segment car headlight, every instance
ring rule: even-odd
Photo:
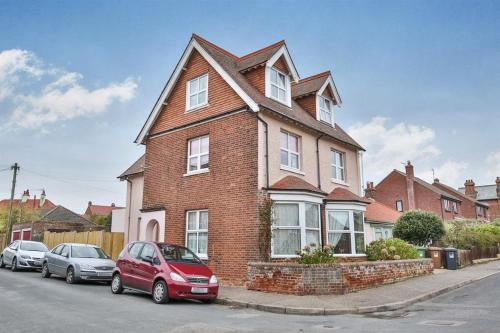
[[[171,272],[170,274],[170,278],[175,281],[180,282],[185,282],[185,279],[180,275],[174,272]]]
[[[21,255],[21,258],[26,259],[31,259],[31,256],[25,255]]]
[[[80,269],[82,270],[91,271],[95,270],[95,267],[92,266],[87,264],[80,264]]]
[[[214,275],[212,275],[209,281],[210,284],[217,284],[218,282],[217,277]]]

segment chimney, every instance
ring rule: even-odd
[[[88,207],[92,206],[92,202],[90,200],[88,203]]]
[[[411,210],[416,208],[415,205],[414,181],[414,168],[410,161],[407,161],[407,164],[405,165],[406,177],[407,190],[408,200],[408,209]]]
[[[111,207],[115,207],[115,203],[111,203]]]
[[[500,198],[500,177],[497,176],[496,181],[496,188],[497,198]]]
[[[374,195],[376,190],[374,187],[373,182],[367,182],[367,185],[365,191],[365,197],[368,198],[374,199]]]
[[[467,179],[464,184],[465,188],[465,193],[466,195],[475,199],[476,199],[477,195],[477,191],[475,189],[475,184],[472,179]]]
[[[439,179],[437,178],[435,178],[434,181],[434,183],[439,183]]]

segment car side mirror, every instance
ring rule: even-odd
[[[161,265],[160,259],[158,257],[154,257],[156,258],[153,258],[153,264],[156,265]]]
[[[151,264],[153,264],[153,258],[150,256],[146,256],[142,258],[142,260]]]

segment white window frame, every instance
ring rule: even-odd
[[[280,164],[281,168],[288,169],[289,169],[293,171],[300,171],[301,169],[301,137],[284,130],[280,130]],[[289,148],[290,144],[290,137],[293,137],[297,139],[297,151],[294,151]],[[283,151],[287,153],[287,157],[288,165],[282,164],[281,161],[281,151]],[[296,168],[292,166],[291,165],[291,160],[290,156],[293,155],[297,155],[297,161],[298,167]],[[284,135],[283,134],[287,135],[287,147],[285,148],[281,146],[281,135]]]
[[[326,218],[326,229],[327,233],[326,238],[326,243],[329,244],[329,234],[338,233],[344,233],[350,235],[351,247],[351,253],[336,254],[334,255],[339,257],[346,256],[365,256],[367,253],[356,253],[355,234],[363,234],[364,244],[366,250],[365,225],[364,221],[365,211],[358,209],[327,209],[325,214]],[[329,214],[337,212],[347,212],[349,217],[349,230],[335,230],[329,228]],[[362,221],[363,231],[355,231],[354,224],[354,212],[356,211],[362,214]]]
[[[452,203],[452,207],[453,213],[458,214],[459,210],[458,209],[458,203],[454,201]]]
[[[399,212],[403,212],[403,201],[401,200],[396,200],[396,210]],[[401,208],[402,209],[399,209],[398,204],[400,204]]]
[[[291,84],[289,75],[272,66],[266,66],[266,96],[276,101],[289,107],[291,107]],[[285,77],[285,86],[281,88],[278,84],[272,83],[271,76],[273,71],[277,72],[277,76],[282,75]],[[285,91],[285,99],[280,101],[279,97],[275,97],[272,94],[272,86],[275,86],[279,90]],[[279,96],[279,92],[278,95]]]
[[[330,160],[331,165],[331,169],[330,171],[332,172],[331,176],[331,180],[334,182],[344,184],[346,183],[346,173],[345,166],[346,162],[345,157],[346,159],[346,154],[343,152],[333,149],[331,149]],[[335,154],[340,154],[342,161],[342,165],[335,164],[334,159],[333,157],[337,155]],[[336,171],[335,173],[336,175],[341,171],[343,179],[335,178],[333,174],[333,169],[334,167]]]
[[[195,110],[205,106],[208,105],[208,88],[209,82],[208,73],[206,73],[190,80],[187,82],[186,93],[186,112],[191,112]],[[204,91],[206,95],[206,99],[205,102],[201,103],[197,103],[196,105],[190,105],[190,99],[191,97],[196,95],[197,96]],[[191,82],[194,82],[192,81],[197,81],[198,91],[193,93],[191,91]],[[204,89],[200,89],[200,80],[206,77],[206,88]],[[198,101],[198,96],[197,99]]]
[[[208,163],[210,167],[210,144],[209,135],[203,135],[205,136],[196,137],[188,140],[187,145],[188,143],[187,164],[187,175],[202,173],[207,172],[209,171],[209,167],[205,168],[201,168],[201,157],[206,155],[207,157],[208,155]],[[191,154],[191,142],[193,142],[194,141],[198,141],[199,153],[195,154]],[[202,152],[201,149],[201,142],[203,138],[207,138],[208,142],[208,151],[206,152]],[[190,159],[192,158],[197,158],[197,169],[195,170],[190,170]]]
[[[446,212],[450,212],[452,211],[450,205],[450,200],[446,199],[443,199],[444,203],[444,209]]]
[[[207,218],[207,229],[199,229],[200,219],[200,213],[205,211],[208,215],[208,209],[201,209],[199,210],[190,210],[186,211],[186,215],[185,217],[186,221],[185,244],[186,248],[188,248],[188,234],[196,234],[196,249],[189,249],[193,252],[201,259],[208,259],[208,235],[209,215]],[[201,233],[207,233],[207,253],[198,253],[198,249],[199,235]],[[192,212],[196,213],[196,229],[188,230],[189,224],[189,213],[194,213]]]
[[[382,226],[375,226],[377,227],[373,227],[374,231],[374,240],[378,240],[381,238],[377,238],[377,233],[383,234],[382,235],[382,239],[384,239],[385,240],[393,237],[392,232],[392,227]],[[390,235],[387,235],[388,232],[390,232]]]
[[[333,126],[333,101],[326,97],[321,95],[317,95],[317,110],[319,111],[319,115],[318,116],[320,121],[330,125]],[[323,119],[323,114],[329,115],[329,119]],[[325,107],[321,107],[321,102],[322,100]],[[330,109],[326,108],[327,103],[327,101],[330,107]]]
[[[320,248],[322,239],[321,222],[321,210],[319,202],[309,201],[278,200],[280,201],[274,201],[274,205],[285,204],[293,204],[298,206],[299,222],[299,226],[275,226],[274,223],[271,227],[272,234],[276,230],[282,229],[283,230],[300,230],[300,243],[299,250],[303,249],[305,245],[309,245],[306,240],[306,231],[309,230],[319,231],[319,244],[316,245]],[[307,227],[306,222],[306,204],[317,205],[318,211],[318,228]],[[271,258],[295,258],[299,256],[296,254],[274,254],[274,243],[271,238]],[[273,214],[274,217],[274,211]]]

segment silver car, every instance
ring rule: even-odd
[[[42,278],[48,278],[53,274],[66,278],[67,284],[72,284],[78,281],[111,281],[112,277],[112,273],[115,267],[115,262],[100,248],[94,245],[70,243],[64,243],[58,245],[46,254],[42,266]]]
[[[12,271],[16,271],[19,269],[40,269],[46,252],[48,252],[48,248],[43,243],[23,240],[16,240],[4,249],[0,257],[0,267],[10,266]]]

